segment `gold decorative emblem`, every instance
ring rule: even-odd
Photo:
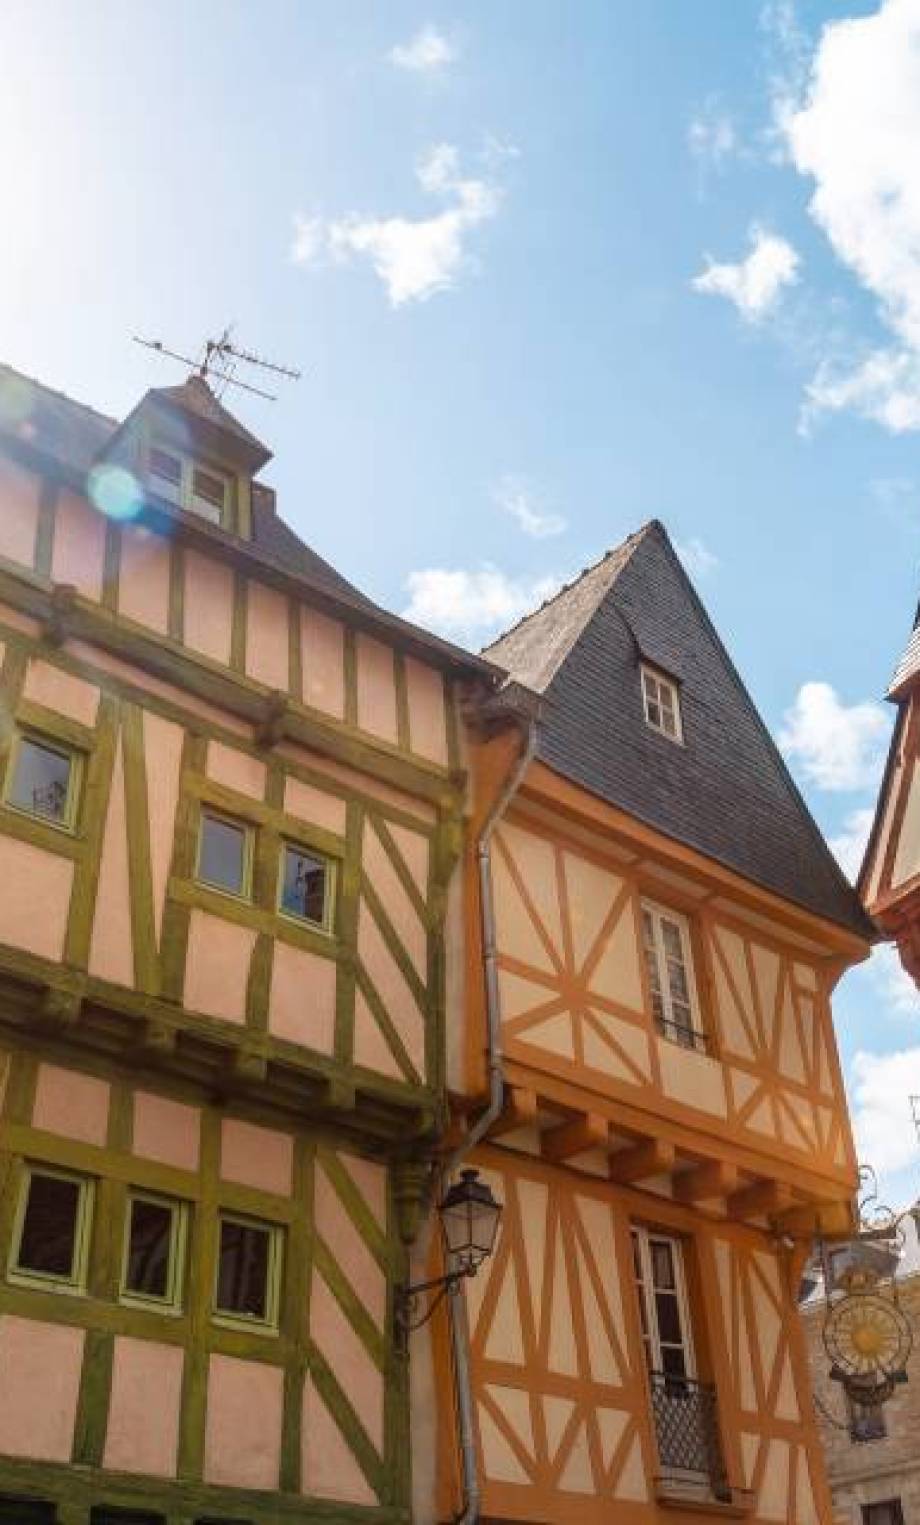
[[[841,1377],[862,1380],[888,1376],[904,1370],[911,1347],[911,1328],[907,1317],[893,1299],[873,1293],[860,1291],[845,1296],[828,1310],[823,1333],[824,1344],[833,1366]]]

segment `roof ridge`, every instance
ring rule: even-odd
[[[71,396],[60,389],[49,385],[5,362],[0,362],[0,368],[21,379],[45,393],[58,398],[70,405],[93,415],[102,421],[117,427],[119,422],[116,418],[97,409],[91,405]]]
[[[597,560],[589,564],[534,608],[522,615],[509,627],[495,636],[487,645],[481,648],[480,654],[487,652],[508,638],[529,621],[544,611],[583,582],[586,577],[597,570],[609,559],[623,552],[629,547],[630,552],[649,531],[662,528],[660,520],[652,519],[628,535],[616,545],[608,548]]]

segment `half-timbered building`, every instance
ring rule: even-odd
[[[470,970],[465,1046],[453,1073],[461,1143],[505,1206],[499,1248],[466,1289],[480,1510],[487,1520],[636,1525],[706,1515],[805,1525],[831,1518],[795,1294],[814,1229],[846,1231],[855,1179],[853,1150],[831,1019],[831,992],[844,969],[866,955],[873,930],[821,837],[660,524],[642,529],[485,652],[509,676],[502,695],[519,719],[482,708],[471,745],[472,816],[466,885]],[[448,1468],[454,1441],[444,1425],[441,1519],[460,1508],[470,1476]],[[482,1134],[481,1099],[497,1063],[503,1082]]]
[[[865,906],[882,932],[896,944],[903,967],[920,987],[920,610],[908,643],[891,680],[885,697],[895,706],[895,722],[869,840],[857,885]]]
[[[125,421],[113,421],[3,367],[0,393],[0,1519],[94,1525],[372,1518],[393,1525],[409,1519],[406,1367],[394,1352],[392,1284],[403,1279],[431,1145],[445,1124],[446,887],[462,841],[457,686],[491,685],[491,668],[375,607],[289,531],[260,475],[270,452],[221,405],[202,376],[148,393]]]

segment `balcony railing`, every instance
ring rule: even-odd
[[[715,1387],[688,1379],[655,1372],[650,1374],[652,1405],[663,1485],[673,1487],[685,1486],[697,1490],[706,1490],[719,1500],[730,1496],[719,1433]]]

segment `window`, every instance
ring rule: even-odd
[[[57,1508],[53,1503],[16,1495],[0,1494],[0,1525],[57,1525]]]
[[[34,1281],[55,1285],[63,1290],[81,1290],[85,1285],[92,1192],[92,1183],[87,1179],[43,1167],[26,1166],[24,1173],[13,1239],[13,1247],[9,1272],[11,1279]]]
[[[895,1498],[862,1505],[862,1517],[863,1525],[904,1525],[902,1507],[900,1498]]]
[[[643,944],[655,1022],[664,1036],[686,1047],[704,1049],[707,1045],[699,1014],[695,986],[689,924],[684,916],[644,900],[641,905]]]
[[[204,809],[201,820],[197,874],[199,881],[213,888],[244,898],[250,895],[252,850],[252,827]]]
[[[638,1290],[643,1343],[649,1371],[678,1379],[695,1377],[681,1245],[677,1239],[639,1227],[632,1227],[632,1238],[635,1277]]]
[[[168,1310],[177,1310],[181,1307],[182,1281],[186,1231],[186,1209],[183,1203],[134,1191],[128,1197],[121,1290],[123,1300],[154,1304]]]
[[[851,1440],[855,1443],[865,1443],[886,1438],[887,1430],[885,1411],[881,1404],[863,1404],[848,1395],[848,1402]]]
[[[151,447],[148,459],[150,485],[156,496],[218,524],[223,524],[228,494],[228,479],[212,470],[203,468],[191,460],[161,447]]]
[[[283,913],[328,930],[331,926],[333,869],[329,862],[296,845],[283,844],[279,893],[279,908]]]
[[[78,756],[64,745],[23,734],[15,739],[7,774],[6,802],[14,808],[64,828],[72,827],[75,818],[78,768]]]
[[[644,665],[641,669],[643,700],[646,724],[675,742],[683,741],[679,697],[677,686],[660,672]]]
[[[92,1508],[90,1512],[90,1525],[166,1525],[166,1519],[164,1515],[141,1510],[113,1508],[102,1506]]]
[[[277,1328],[280,1296],[281,1231],[278,1227],[242,1217],[221,1213],[219,1223],[219,1247],[215,1294],[215,1314],[222,1320],[259,1324],[273,1328]]]

